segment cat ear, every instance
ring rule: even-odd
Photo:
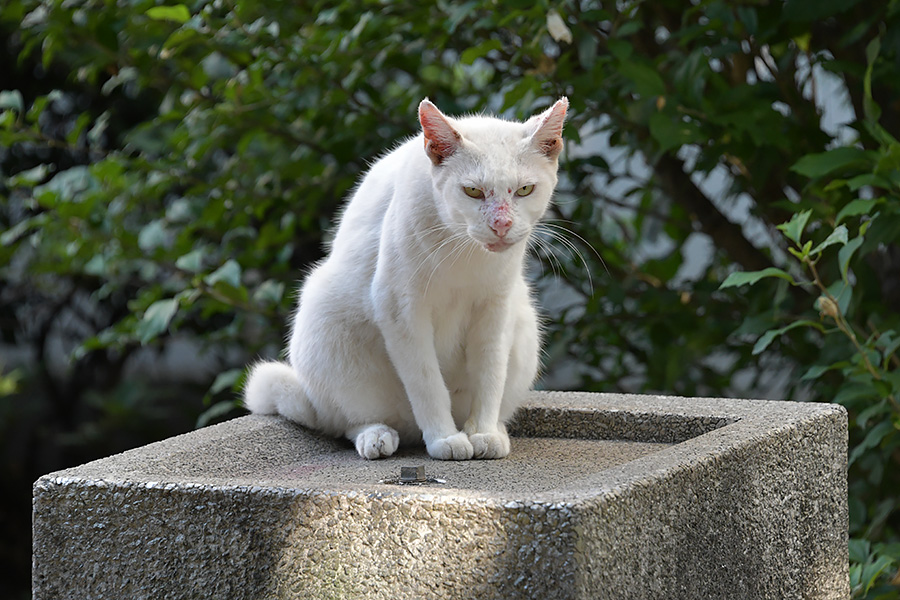
[[[552,159],[557,158],[563,147],[562,132],[569,100],[565,97],[561,97],[552,107],[541,113],[530,118],[526,123],[534,128],[531,138],[532,142],[542,154]]]
[[[446,159],[453,155],[461,145],[461,136],[452,126],[448,120],[433,103],[426,98],[420,104],[418,108],[419,119],[422,126],[425,143],[425,150],[434,165],[440,165]]]

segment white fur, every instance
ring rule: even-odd
[[[527,240],[548,205],[557,180],[557,150],[545,154],[561,133],[567,102],[562,98],[554,107],[522,124],[486,117],[446,118],[426,99],[419,108],[424,131],[374,163],[345,208],[329,256],[312,271],[302,288],[289,347],[289,364],[266,362],[253,366],[245,391],[245,404],[253,413],[280,414],[305,426],[353,440],[360,455],[369,459],[392,455],[399,443],[425,442],[429,455],[441,459],[499,458],[509,454],[510,444],[505,426],[535,380],[539,365],[539,334],[536,312],[522,271]],[[485,199],[465,195],[463,187],[484,189]],[[519,198],[515,190],[534,184],[532,194]],[[509,226],[502,238],[496,232],[500,221]]]

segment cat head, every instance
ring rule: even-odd
[[[441,217],[449,226],[464,226],[469,237],[490,252],[502,252],[526,240],[547,208],[557,181],[558,157],[563,147],[562,130],[568,106],[568,98],[562,97],[550,108],[524,122],[512,122],[484,116],[456,118],[446,116],[426,98],[419,106],[419,119],[422,126],[425,152],[432,164],[431,175]]]

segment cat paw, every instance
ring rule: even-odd
[[[355,439],[355,446],[357,451],[361,457],[371,460],[389,456],[395,452],[399,445],[399,435],[395,430],[385,425],[374,425],[365,429],[358,434]]]
[[[505,432],[500,431],[489,433],[476,433],[469,435],[469,440],[473,447],[474,452],[473,456],[477,459],[497,459],[506,457],[510,452],[511,445],[509,437]]]
[[[460,432],[448,437],[435,440],[426,445],[428,453],[431,457],[441,460],[467,460],[473,457],[473,447],[465,433]]]

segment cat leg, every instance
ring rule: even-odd
[[[504,318],[495,311],[487,310],[480,314],[480,323],[475,326],[469,340],[469,371],[471,380],[481,387],[473,396],[473,405],[464,429],[473,445],[475,457],[485,459],[503,458],[511,452],[509,436],[505,425],[525,399],[536,378],[539,367],[539,332],[536,312],[531,304],[526,287],[522,284],[511,297],[510,314]],[[471,350],[481,349],[482,355],[472,355]],[[502,332],[491,325],[502,324]]]
[[[371,460],[391,456],[399,446],[399,436],[397,431],[385,424],[370,424],[349,428],[345,436],[354,442],[357,451],[361,457]]]
[[[421,430],[428,454],[434,458],[442,460],[467,460],[473,457],[473,448],[466,434],[458,430],[452,416],[450,394],[444,381],[435,349],[433,326],[429,319],[421,316],[408,303],[404,312],[397,304],[397,300],[386,294],[376,298],[376,312],[389,357],[399,376],[408,397],[416,423]]]
[[[476,433],[468,434],[469,439],[473,446],[474,458],[483,459],[496,459],[503,458],[509,455],[511,448],[511,443],[504,424],[499,424],[495,431],[483,433]]]
[[[477,459],[497,459],[506,457],[510,453],[511,445],[506,428],[499,415],[502,399],[485,395],[483,390],[482,395],[473,402],[473,410],[463,428],[473,447],[473,457]],[[497,370],[502,373],[502,368],[498,365]]]
[[[472,445],[474,458],[482,459],[504,458],[510,451],[510,441],[505,427],[500,420],[500,411],[508,366],[512,332],[508,326],[510,305],[502,299],[492,299],[475,308],[474,317],[466,341],[466,353],[467,371],[472,390],[472,403],[469,416],[463,427]]]
[[[509,352],[509,359],[500,410],[498,427],[509,440],[505,424],[507,423],[526,399],[536,380],[540,369],[540,335],[536,312],[530,303],[526,305],[520,305],[516,321],[511,328],[513,339]]]

